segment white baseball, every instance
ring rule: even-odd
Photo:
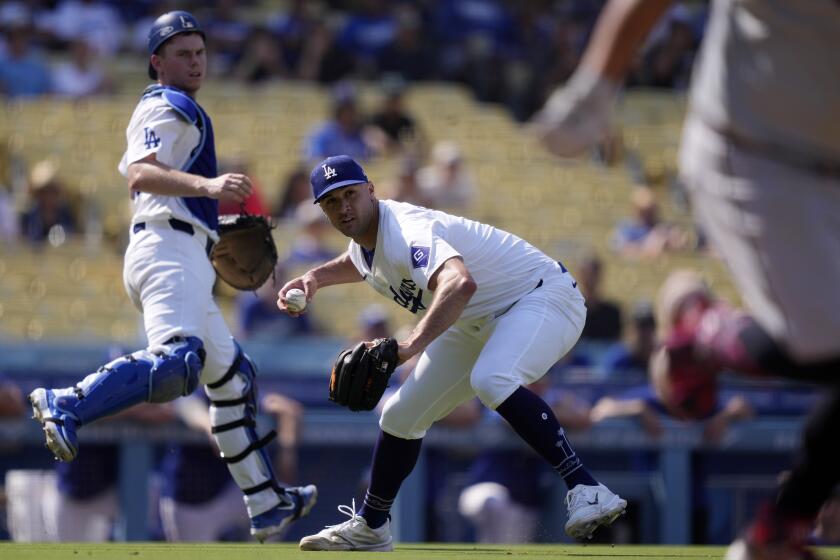
[[[300,289],[294,288],[287,291],[285,295],[286,302],[286,306],[289,311],[297,313],[303,311],[307,305],[305,292]]]

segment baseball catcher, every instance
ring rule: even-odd
[[[247,291],[255,290],[264,284],[275,268],[278,258],[277,250],[271,234],[272,226],[264,216],[241,214],[220,216],[219,221],[220,240],[213,248],[211,255],[211,262],[218,275],[227,283],[237,289]]]
[[[396,338],[381,338],[375,340],[369,348],[363,341],[351,349],[343,350],[339,355],[332,370],[329,387],[329,399],[337,404],[348,407],[351,411],[372,410],[378,404],[398,363],[398,348]]]

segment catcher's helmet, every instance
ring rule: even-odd
[[[175,35],[182,33],[198,33],[205,39],[205,33],[194,16],[188,12],[179,10],[166,13],[158,17],[154,22],[149,32],[148,37],[147,44],[149,55],[156,53],[159,48],[168,40]],[[150,62],[148,71],[150,78],[157,79],[157,74]]]

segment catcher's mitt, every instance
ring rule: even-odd
[[[220,215],[219,222],[220,241],[213,247],[210,257],[211,262],[218,275],[234,288],[242,290],[255,290],[264,284],[275,268],[278,258],[278,253],[271,234],[272,226],[265,217],[253,215]]]
[[[353,411],[372,410],[380,400],[397,365],[398,359],[398,346],[395,338],[382,338],[376,340],[371,348],[366,348],[363,342],[350,349],[346,349],[340,353],[332,370],[329,388],[329,399]]]

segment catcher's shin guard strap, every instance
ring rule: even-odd
[[[246,496],[249,496],[268,489],[273,489],[279,492],[283,492],[284,491],[275,481],[271,480],[267,480],[252,487],[247,488],[243,488],[242,491]]]
[[[222,453],[221,457],[224,462],[228,464],[238,463],[247,457],[251,453],[259,450],[269,444],[276,436],[276,431],[273,430],[258,440],[252,442],[240,453],[229,458]]]
[[[254,517],[276,506],[283,495],[282,489],[276,482],[271,459],[265,447],[275,436],[274,431],[260,438],[256,431],[258,400],[255,386],[257,370],[253,363],[237,344],[237,354],[230,369],[222,378],[205,387],[211,402],[210,410],[211,430],[221,455],[238,487],[242,490],[249,516]]]
[[[224,408],[225,407],[231,407],[251,403],[251,398],[247,395],[240,398],[235,399],[221,400],[211,400],[211,404],[212,406]]]
[[[237,349],[238,351],[235,360],[223,377],[212,383],[208,383],[206,386],[211,389],[218,389],[228,382],[239,370],[241,366],[244,355],[237,343]]]
[[[256,428],[256,422],[251,418],[244,417],[234,421],[219,425],[211,427],[211,433],[215,434],[231,430],[240,427],[245,427]]]

